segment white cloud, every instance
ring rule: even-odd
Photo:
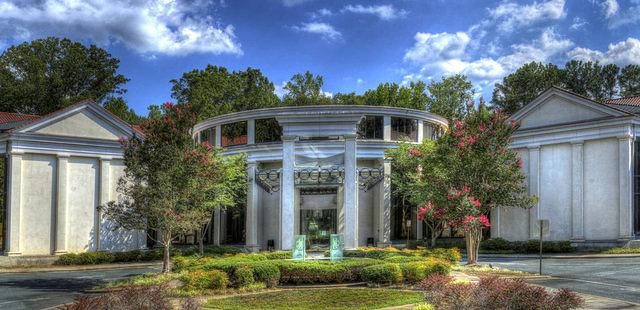
[[[532,25],[543,21],[552,20],[557,20],[567,16],[564,10],[565,0],[547,0],[549,1],[538,2],[528,5],[521,5],[513,2],[507,1],[492,9],[489,9],[489,14],[498,24],[498,29],[504,32],[509,32],[519,28]]]
[[[287,7],[291,7],[306,3],[311,1],[313,0],[282,0],[282,4]]]
[[[614,16],[619,10],[619,5],[617,1],[618,0],[597,0],[601,2],[599,4],[602,8],[606,18],[610,18]]]
[[[588,24],[588,22],[582,18],[578,17],[575,17],[573,20],[572,24],[570,27],[571,30],[579,30],[583,28]]]
[[[322,36],[322,38],[328,41],[335,41],[341,39],[342,35],[339,31],[335,30],[333,26],[329,24],[320,22],[312,22],[308,23],[304,23],[300,26],[293,26],[292,28],[297,31],[305,32],[314,34],[318,34]]]
[[[617,43],[610,44],[605,52],[579,47],[574,49],[566,54],[572,59],[587,61],[598,61],[605,64],[613,63],[622,66],[630,64],[640,64],[640,39],[628,37],[625,41],[621,41]]]
[[[414,37],[415,41],[414,46],[406,52],[404,58],[417,63],[426,63],[433,60],[448,59],[460,57],[464,54],[466,48],[469,43],[470,39],[468,34],[464,32],[450,33],[445,32],[435,34],[418,32]]]
[[[221,26],[215,22],[212,16],[206,14],[211,5],[204,1],[186,2],[175,0],[141,0],[137,1],[117,0],[102,0],[74,1],[68,0],[18,1],[0,2],[0,32],[15,39],[22,33],[26,32],[30,36],[58,35],[81,39],[88,39],[101,44],[107,44],[114,41],[121,42],[138,53],[180,55],[195,53],[231,54],[242,55],[242,49],[235,35],[233,25]]]
[[[407,15],[406,11],[401,9],[397,9],[391,4],[386,5],[364,6],[359,4],[357,5],[347,5],[340,11],[344,12],[348,12],[360,14],[368,14],[375,15],[379,18],[383,20],[390,20],[403,17]]]
[[[630,24],[634,24],[640,21],[640,0],[631,0],[632,6],[625,9],[609,19],[609,28],[613,29],[622,26]]]
[[[330,10],[325,8],[323,8],[311,13],[311,18],[313,19],[317,19],[323,17],[332,16],[333,14],[334,13]]]

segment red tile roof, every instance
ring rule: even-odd
[[[640,106],[640,96],[636,96],[632,97],[628,97],[622,98],[612,99],[605,101],[605,103],[610,104],[625,105]]]
[[[0,112],[0,124],[11,123],[15,122],[26,121],[40,118],[40,116],[27,114],[12,113],[6,112]]]

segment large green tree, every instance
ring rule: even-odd
[[[561,85],[562,77],[562,71],[555,64],[544,64],[537,62],[532,62],[526,64],[519,68],[513,73],[503,78],[502,82],[495,85],[493,92],[493,97],[492,102],[495,107],[509,114],[514,112],[537,97],[543,91],[552,86]]]
[[[224,67],[209,65],[203,70],[197,69],[184,73],[181,78],[172,80],[172,96],[181,104],[189,103],[199,120],[228,113],[275,106],[279,104],[279,100],[274,92],[275,88],[272,82],[258,69],[248,68],[244,71],[229,71]]]
[[[121,97],[109,97],[103,102],[103,107],[112,113],[130,124],[137,124],[141,122],[142,118],[136,114],[134,110],[129,107],[125,99]]]
[[[625,97],[640,96],[640,65],[628,65],[622,69],[619,77],[620,91],[620,96]]]
[[[597,62],[586,62],[575,60],[567,62],[563,70],[562,86],[572,91],[598,101],[609,99],[616,95],[617,77],[620,68],[616,64],[601,65]]]
[[[365,92],[362,96],[363,104],[368,105],[391,106],[415,109],[421,110],[425,110],[428,98],[425,92],[426,88],[426,84],[421,81],[413,82],[406,86],[399,85],[395,83],[385,83],[379,84],[377,88]]]
[[[123,86],[128,80],[122,75],[118,73],[119,60],[113,57],[106,51],[93,45],[88,46],[66,39],[49,37],[11,46],[0,55],[0,111],[10,112],[27,113],[42,115],[58,110],[83,99],[92,99],[100,103],[110,95],[125,93]]]
[[[320,75],[315,75],[307,70],[304,74],[299,73],[292,76],[291,80],[287,82],[283,88],[286,92],[283,97],[283,101],[285,105],[310,105],[331,104],[333,100],[322,91],[322,87],[324,84],[324,78]]]
[[[465,75],[454,75],[449,77],[444,77],[440,82],[432,81],[428,87],[429,95],[427,101],[427,109],[431,112],[450,119],[459,119],[463,117],[466,111],[468,103],[473,102],[475,91],[472,84]]]

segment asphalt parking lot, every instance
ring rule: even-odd
[[[549,279],[534,280],[530,282],[556,288],[568,288],[583,293],[617,299],[640,304],[640,258],[620,257],[616,258],[567,258],[559,259],[551,258],[543,260],[543,274],[553,276]],[[484,258],[479,259],[481,264],[490,264],[498,267],[534,273],[538,273],[538,260],[529,258]]]
[[[138,268],[73,271],[41,272],[17,273],[0,273],[0,309],[41,309],[55,306],[73,301],[75,296],[107,282],[149,272],[158,272],[160,267],[136,267]]]

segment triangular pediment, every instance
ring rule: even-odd
[[[46,116],[34,122],[18,128],[13,132],[22,133],[30,133],[44,135],[84,138],[106,140],[117,140],[121,137],[127,137],[131,136],[133,131],[130,126],[118,118],[108,112],[93,102],[87,101],[72,106]]]
[[[591,120],[601,119],[628,115],[628,113],[571,93],[558,88],[550,88],[527,105],[510,117],[510,119],[520,121],[520,129],[543,127],[565,124],[578,123]]]

